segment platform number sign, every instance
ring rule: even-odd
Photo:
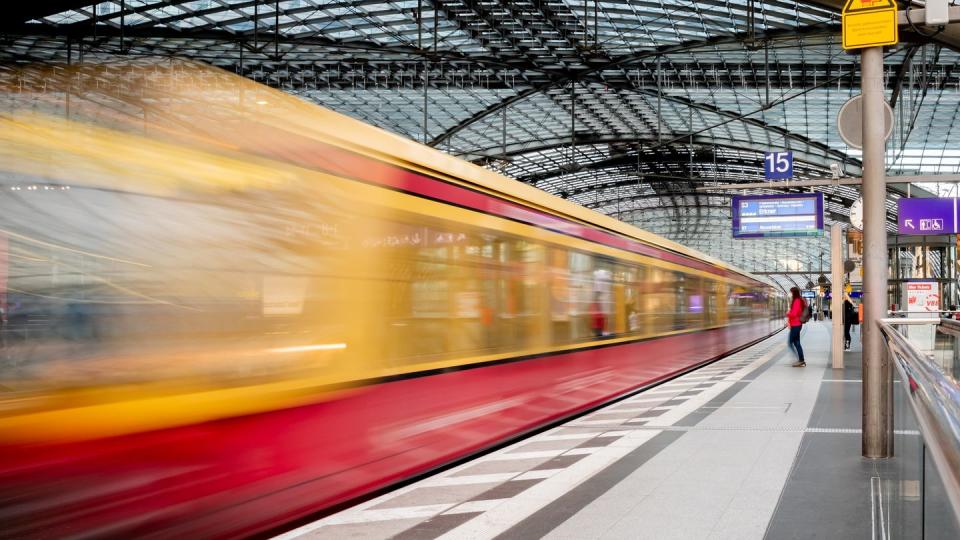
[[[786,152],[769,152],[765,153],[764,164],[764,175],[766,180],[780,180],[793,178],[793,165],[792,152]]]

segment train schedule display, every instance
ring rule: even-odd
[[[751,196],[733,196],[732,203],[733,237],[738,238],[801,237],[823,235],[823,193],[804,194],[763,195]]]

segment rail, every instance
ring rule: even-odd
[[[939,324],[941,329],[949,332],[953,334],[957,334],[960,333],[960,320],[950,319],[942,319]]]
[[[932,316],[936,316],[941,317],[945,315],[952,315],[956,313],[960,312],[960,310],[942,310],[936,311],[922,312],[903,310],[888,310],[887,314],[894,317],[911,315],[928,314]]]
[[[942,481],[955,514],[960,519],[960,388],[943,374],[927,357],[919,352],[893,325],[920,323],[921,319],[881,319],[877,323],[900,375],[905,393],[918,422],[923,439],[942,477]],[[941,320],[932,320],[940,324]]]

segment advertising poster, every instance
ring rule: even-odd
[[[917,281],[905,283],[905,304],[908,318],[937,317],[940,307],[940,297],[939,284],[934,281]],[[935,325],[921,325],[912,325],[907,327],[907,335],[911,342],[922,352],[928,352],[933,350],[935,345]]]
[[[940,305],[939,284],[933,281],[927,282],[910,282],[906,283],[906,300],[905,304],[909,313],[921,313],[927,315],[932,316],[940,310]]]

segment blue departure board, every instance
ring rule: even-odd
[[[752,196],[734,196],[732,201],[733,233],[734,238],[751,238],[817,236],[823,236],[823,193],[764,195]]]

